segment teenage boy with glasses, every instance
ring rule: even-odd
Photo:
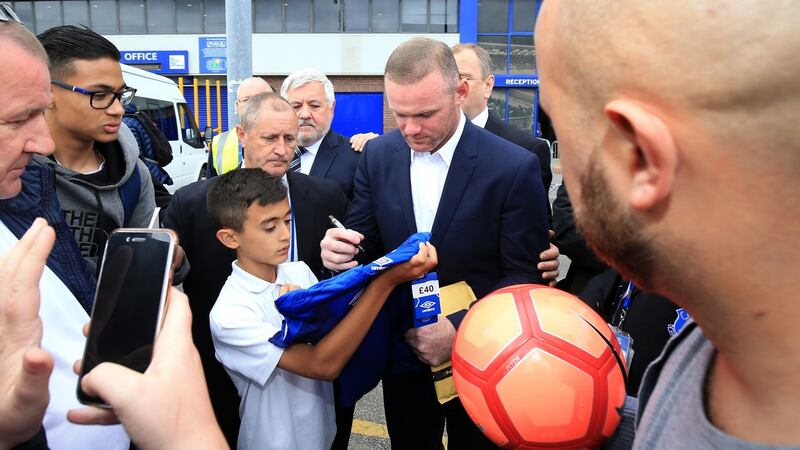
[[[123,108],[133,100],[136,90],[126,85],[121,72],[118,49],[107,39],[88,29],[71,26],[60,26],[49,29],[38,36],[49,57],[52,103],[45,113],[47,124],[55,143],[55,153],[49,156],[38,155],[33,159],[36,164],[54,167],[56,174],[56,189],[63,213],[93,273],[97,273],[107,237],[113,229],[121,227],[147,227],[155,207],[153,184],[148,170],[143,162],[139,160],[139,148],[133,134],[122,124]]]

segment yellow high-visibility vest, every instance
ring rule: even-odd
[[[243,155],[242,147],[239,142],[235,128],[213,137],[211,147],[213,167],[217,174],[221,175],[232,170],[236,169],[241,166]]]

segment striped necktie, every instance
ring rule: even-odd
[[[293,172],[300,172],[301,164],[301,155],[307,151],[305,147],[297,146],[294,151],[294,156],[290,164],[289,169]]]

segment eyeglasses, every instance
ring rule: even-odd
[[[90,96],[90,104],[93,108],[102,110],[108,108],[118,99],[123,107],[129,105],[132,101],[136,93],[136,89],[130,87],[126,87],[117,92],[107,91],[91,91],[65,83],[55,80],[51,80],[51,83],[64,89]]]
[[[22,22],[11,6],[7,3],[3,2],[0,5],[0,22],[16,22],[21,24]]]

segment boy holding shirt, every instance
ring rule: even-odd
[[[431,244],[421,245],[419,253],[408,262],[389,269],[372,281],[347,315],[328,335],[314,345],[296,344],[284,349],[271,344],[268,339],[280,330],[283,319],[273,301],[289,290],[309,287],[318,281],[304,262],[286,262],[291,246],[291,209],[283,182],[259,169],[241,169],[222,176],[208,193],[209,213],[219,226],[217,237],[223,245],[236,250],[238,259],[232,264],[233,270],[210,314],[211,329],[217,357],[225,367],[242,398],[240,410],[242,422],[238,443],[238,449],[329,449],[335,433],[335,421],[331,380],[335,378],[361,342],[394,286],[418,277],[437,265],[436,252]]]

